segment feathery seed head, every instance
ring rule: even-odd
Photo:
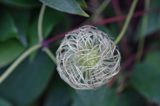
[[[89,25],[85,25],[77,29],[66,34],[65,37],[62,42],[56,53],[57,55],[57,69],[59,73],[61,78],[71,86],[76,89],[93,89],[101,86],[108,82],[109,80],[119,72],[120,66],[120,61],[121,57],[119,52],[116,47],[115,43],[109,38],[107,34],[99,30],[95,27]]]

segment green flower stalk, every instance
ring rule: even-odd
[[[121,57],[119,52],[114,42],[109,38],[107,34],[99,30],[95,27],[89,25],[85,25],[77,29],[66,34],[65,37],[62,42],[56,53],[57,57],[56,56],[57,62],[57,69],[60,76],[60,77],[72,87],[76,89],[93,89],[101,86],[107,83],[114,76],[119,72],[120,68],[120,61]]]

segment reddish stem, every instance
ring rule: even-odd
[[[103,25],[116,22],[122,21],[127,17],[123,15],[119,15],[121,16],[110,17],[112,18],[107,18],[95,23],[95,25]],[[48,39],[43,42],[44,47],[45,46],[48,46],[49,43],[56,41],[64,37],[66,33],[67,33],[72,30],[68,30],[70,31],[67,31],[61,34],[59,34]],[[142,16],[147,13],[152,12],[150,11],[144,11],[146,12],[142,11],[137,11],[133,16],[133,18],[136,18]],[[159,10],[158,8],[157,10]]]
[[[43,45],[44,47],[48,47],[48,44],[52,42],[57,41],[59,39],[63,38],[66,33],[67,32],[63,32],[65,33],[59,34],[48,39],[44,41],[43,40]]]
[[[47,39],[48,40],[43,41],[43,45],[44,47],[48,47],[48,44],[56,41],[64,37],[66,33],[70,32],[71,31],[75,29],[73,29],[68,31],[67,31],[63,33],[57,35]]]
[[[105,19],[95,23],[97,24],[95,25],[102,25],[116,22],[122,21],[127,17],[124,15],[119,15],[121,16],[117,16]],[[136,12],[133,16],[133,18],[139,17],[144,15],[146,12],[140,11]]]
[[[116,14],[117,15],[121,15],[122,14],[121,9],[119,4],[119,0],[113,0],[111,1]]]

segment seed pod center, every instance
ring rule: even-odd
[[[80,50],[77,54],[76,52],[76,56],[75,54],[77,60],[77,64],[85,68],[93,68],[98,62],[100,57],[98,51],[98,49],[97,48],[93,49],[92,48],[88,48],[86,49]]]

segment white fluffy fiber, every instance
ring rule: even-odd
[[[62,42],[56,53],[57,63],[57,69],[60,76],[60,77],[72,87],[76,89],[93,89],[101,86],[105,84],[114,76],[119,72],[120,68],[120,61],[121,57],[119,52],[116,47],[116,46],[113,41],[109,38],[107,34],[99,30],[95,27],[89,25],[85,25],[77,29],[66,34],[65,37]]]

